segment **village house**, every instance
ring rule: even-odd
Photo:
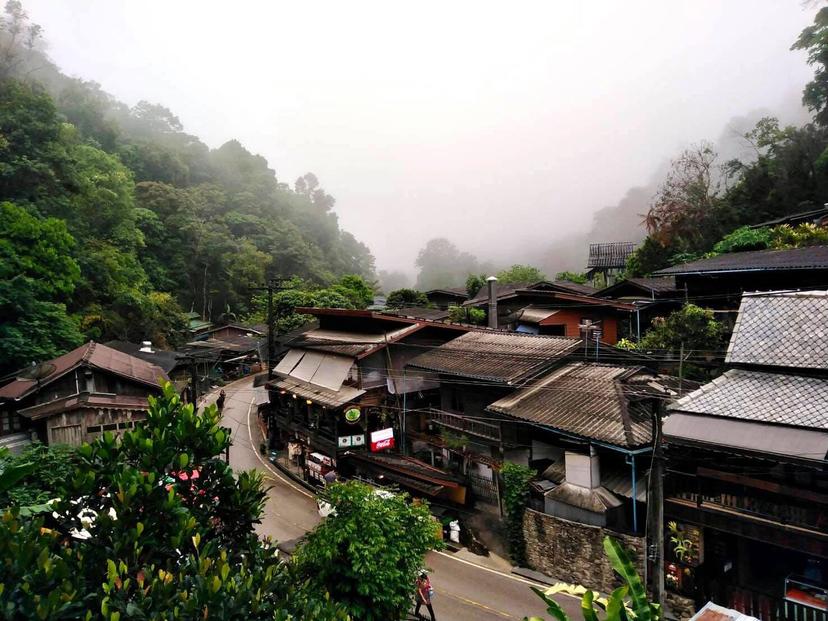
[[[626,278],[595,293],[595,297],[613,300],[633,305],[635,309],[630,319],[630,334],[637,342],[645,332],[652,326],[653,320],[657,317],[664,317],[681,308],[684,303],[684,293],[676,288],[675,278],[671,276],[658,277]]]
[[[699,304],[735,316],[743,292],[783,290],[812,290],[828,288],[828,246],[812,246],[780,250],[762,250],[730,253],[677,265],[657,271],[652,276],[675,278],[676,287],[686,298]]]
[[[635,244],[631,242],[608,242],[604,243],[590,243],[587,265],[587,276],[594,286],[605,286],[613,284],[620,274],[626,270],[628,260],[635,250]]]
[[[160,367],[98,343],[90,342],[68,353],[23,372],[19,376],[0,388],[0,445],[5,444],[4,440],[17,434],[14,444],[20,446],[20,433],[48,444],[66,444],[76,446],[92,440],[105,431],[118,433],[133,426],[135,422],[145,418],[148,407],[148,396],[160,394],[162,383],[170,378]]]
[[[469,297],[464,286],[457,288],[443,288],[433,289],[425,292],[425,295],[431,305],[443,310],[447,309],[451,306],[458,306],[463,304]]]
[[[671,405],[663,428],[668,450],[669,472],[666,484],[664,514],[668,523],[666,572],[669,589],[698,603],[710,600],[767,621],[786,619],[825,621],[828,616],[828,343],[825,332],[828,321],[828,295],[825,291],[746,294],[742,300],[726,358],[728,369],[723,375]],[[775,281],[773,271],[761,275]],[[812,253],[808,264],[817,262]]]
[[[283,465],[318,483],[330,472],[396,482],[403,487],[431,496],[441,496],[461,504],[465,502],[465,487],[455,478],[398,453],[405,444],[404,416],[407,407],[417,407],[422,392],[437,384],[435,378],[420,372],[406,373],[406,362],[423,351],[440,345],[466,332],[469,327],[406,318],[378,312],[357,310],[300,308],[296,311],[317,318],[318,326],[296,336],[285,344],[289,348],[274,370],[275,379],[268,383],[270,402],[266,425],[270,445],[280,456]]]
[[[597,331],[603,343],[614,344],[621,338],[630,335],[636,308],[633,304],[594,297],[596,290],[589,286],[565,281],[542,281],[534,284],[517,284],[501,285],[493,281],[493,296],[496,303],[497,322],[489,322],[489,326],[525,333],[578,338],[594,338]],[[464,303],[464,307],[474,307],[484,310],[489,314],[492,305],[488,292],[481,291],[474,298]]]
[[[505,459],[526,464],[531,460],[533,443],[531,430],[522,425],[503,424],[504,417],[486,410],[489,405],[511,394],[520,386],[548,370],[582,347],[581,340],[562,337],[547,337],[505,332],[472,331],[421,354],[406,364],[410,372],[426,372],[436,380],[425,395],[426,407],[407,410],[408,432],[414,454],[433,465],[467,478],[477,499],[494,504],[499,503],[497,472]]]

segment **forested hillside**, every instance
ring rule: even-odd
[[[58,353],[86,339],[150,339],[161,345],[175,341],[184,323],[182,312],[193,310],[214,321],[226,313],[241,317],[252,311],[252,287],[272,276],[299,277],[310,283],[326,286],[347,273],[374,278],[374,260],[368,248],[339,226],[331,198],[310,172],[291,185],[279,181],[263,157],[250,153],[235,139],[214,150],[183,130],[182,122],[163,106],[143,101],[131,107],[114,99],[93,82],[67,77],[39,50],[40,28],[29,23],[20,2],[10,1],[0,25],[0,345],[0,370],[5,371]]]

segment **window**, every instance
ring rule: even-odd
[[[454,386],[451,390],[451,409],[460,412],[464,411],[464,405],[463,394],[461,389]]]
[[[102,426],[102,430],[107,431],[116,430],[118,425],[114,423],[110,424],[107,424]]]
[[[545,335],[562,336],[566,336],[566,324],[556,324],[554,325],[548,325],[542,327],[542,334]]]
[[[96,425],[92,426],[88,426],[87,429],[87,433],[97,433],[101,432],[101,426],[99,425]]]

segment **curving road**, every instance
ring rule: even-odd
[[[434,603],[435,613],[440,621],[500,621],[504,619],[520,620],[531,615],[547,616],[541,601],[530,591],[531,581],[442,552],[435,552],[428,555],[426,563],[432,569],[431,580],[436,592]],[[229,458],[235,470],[257,469],[264,474],[267,485],[271,486],[264,516],[258,530],[260,534],[271,536],[275,541],[297,538],[314,527],[320,520],[313,497],[309,492],[286,477],[261,458],[255,440],[257,433],[253,403],[256,394],[261,388],[253,389],[252,378],[244,378],[225,387],[226,397],[224,412],[224,425],[232,429],[233,441]],[[574,599],[563,597],[558,601],[572,617],[580,616],[579,602]],[[207,402],[215,401],[216,393],[206,397]]]

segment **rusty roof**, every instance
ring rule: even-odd
[[[269,388],[285,391],[297,396],[297,398],[307,399],[330,408],[338,408],[356,399],[365,393],[365,390],[347,386],[343,386],[338,391],[318,386],[292,377],[276,380],[267,384]]]
[[[167,374],[158,366],[101,344],[90,341],[90,342],[46,363],[55,367],[51,373],[38,381],[18,378],[0,388],[0,399],[8,399],[19,400],[54,381],[78,367],[88,366],[117,375],[154,388],[160,387],[161,382],[169,380]]]
[[[581,343],[580,339],[561,337],[528,335],[517,333],[473,331],[418,356],[408,363],[409,366],[444,374],[509,384],[517,383],[535,376],[577,349]]]
[[[641,400],[663,393],[657,387],[658,378],[638,367],[579,362],[566,365],[516,392],[490,405],[487,410],[525,420],[581,437],[628,448],[643,446],[651,443],[651,410]]]

